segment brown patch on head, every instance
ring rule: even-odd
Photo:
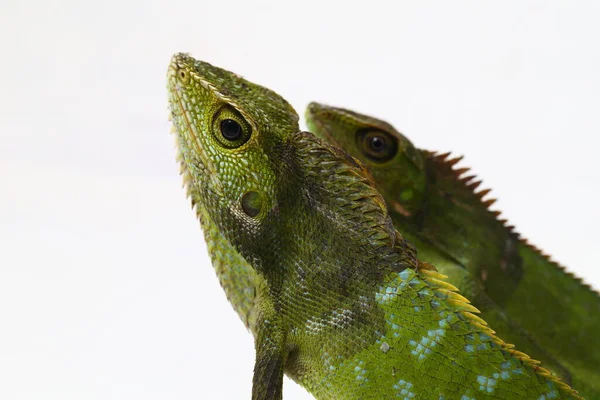
[[[480,275],[482,281],[485,282],[487,279],[488,275],[487,270],[483,269],[482,268]]]
[[[523,261],[519,253],[518,246],[519,242],[518,235],[514,234],[510,234],[505,243],[500,267],[506,272],[515,283],[518,283],[521,279],[523,275]]]
[[[393,201],[392,202],[391,200],[390,205],[393,210],[406,217],[411,217],[412,215],[412,213],[402,206],[399,202]]]

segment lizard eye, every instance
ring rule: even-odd
[[[382,162],[387,161],[394,157],[397,151],[397,142],[393,137],[383,131],[375,130],[360,131],[357,136],[362,152],[369,158],[375,161]]]
[[[251,136],[251,127],[247,121],[243,118],[239,112],[228,105],[225,105],[215,113],[215,116],[213,122],[213,135],[220,145],[226,148],[237,148],[244,144]]]

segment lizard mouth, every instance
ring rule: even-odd
[[[190,100],[194,95],[193,93],[204,89],[201,84],[196,81],[190,68],[182,61],[181,57],[190,57],[186,55],[175,54],[168,69],[167,85],[170,108],[170,119],[172,123],[171,131],[175,136],[175,143],[177,150],[177,159],[181,165],[181,174],[184,179],[184,184],[190,192],[192,186],[203,187],[203,190],[215,192],[222,188],[218,179],[218,175],[205,150],[200,137],[202,133],[197,127],[203,125],[196,123],[200,118],[201,107],[192,107]],[[182,70],[186,75],[187,81],[182,82]]]

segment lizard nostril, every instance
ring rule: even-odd
[[[190,74],[188,70],[183,68],[180,66],[175,66],[175,73],[177,77],[178,77],[180,82],[185,83],[189,81]]]

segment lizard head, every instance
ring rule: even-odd
[[[423,156],[408,139],[386,122],[345,109],[332,107],[313,102],[308,105],[305,115],[309,130],[319,137],[343,149],[352,156],[362,161],[371,173],[376,183],[378,189],[386,199],[394,199],[395,204],[388,204],[393,208],[405,216],[409,216],[420,207],[425,189],[426,175]]]
[[[171,117],[185,183],[193,194],[193,200],[206,208],[213,219],[236,219],[227,224],[232,228],[241,226],[248,227],[259,222],[276,204],[275,174],[268,152],[292,133],[299,131],[297,114],[284,99],[272,91],[252,83],[233,73],[197,60],[186,54],[175,54],[170,63],[167,76]],[[219,225],[224,229],[222,220]]]

